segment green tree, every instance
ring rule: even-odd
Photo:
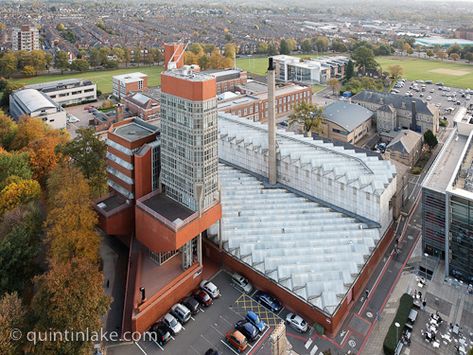
[[[260,54],[267,54],[268,52],[268,44],[265,42],[260,42],[258,45],[257,49],[257,53]]]
[[[280,42],[280,54],[287,55],[290,53],[289,47],[287,41],[284,39],[283,38]]]
[[[462,51],[462,48],[456,43],[452,45],[447,49],[448,56],[454,53],[460,55]]]
[[[112,51],[113,54],[116,58],[118,63],[123,63],[124,61],[125,56],[125,52],[123,48],[119,47],[114,47]]]
[[[74,165],[80,169],[86,179],[88,180],[94,196],[98,196],[106,191],[106,183],[107,179],[105,161],[107,147],[105,143],[97,137],[93,128],[79,128],[76,132],[77,134],[74,140],[67,142],[65,145],[57,147],[57,151],[70,158]]]
[[[362,74],[366,74],[366,71],[371,70],[378,70],[378,64],[375,60],[373,50],[365,46],[361,46],[356,49],[352,54],[352,58],[355,62],[358,69]]]
[[[465,59],[470,62],[473,62],[473,54],[471,51],[469,54],[468,52],[465,56]]]
[[[300,125],[303,129],[304,133],[308,136],[310,136],[312,132],[320,133],[322,127],[323,121],[323,109],[322,107],[311,104],[304,101],[298,105],[294,107],[294,111],[289,117],[289,126],[296,124]]]
[[[65,27],[63,23],[59,23],[56,25],[56,29],[59,31],[64,31],[65,29]]]
[[[403,74],[404,71],[402,66],[400,65],[392,65],[388,67],[388,71],[391,78],[395,80],[399,79]]]
[[[162,51],[158,48],[154,47],[149,49],[149,53],[154,63],[161,63],[164,59],[164,57]]]
[[[331,47],[333,51],[341,53],[347,52],[349,50],[343,41],[339,39],[333,39],[332,42]]]
[[[427,130],[424,134],[424,142],[428,145],[430,149],[433,149],[438,143],[438,141],[436,137],[431,130]]]
[[[11,118],[6,115],[0,110],[0,148],[3,148],[7,150],[9,149],[10,145],[14,138],[16,133],[17,127]],[[0,157],[1,155],[1,149],[0,150]],[[2,172],[0,172],[0,175],[2,175]]]
[[[434,52],[430,49],[429,48],[426,52],[426,55],[430,58],[434,56]]]
[[[336,92],[340,90],[341,85],[339,81],[335,78],[330,78],[327,83],[330,88],[332,89],[332,93],[335,95]]]
[[[7,110],[9,109],[9,100],[10,94],[11,94],[16,90],[22,87],[22,85],[11,81],[8,81],[3,91],[3,94],[0,100],[0,106]]]
[[[14,73],[17,71],[17,65],[18,63],[17,58],[14,52],[9,51],[4,53],[4,54],[0,56],[0,75],[5,77],[8,78]]]
[[[315,41],[315,45],[318,51],[321,52],[325,52],[328,50],[329,44],[329,40],[327,37],[323,36],[318,36]]]
[[[61,70],[61,74],[63,74],[64,70],[68,69],[69,67],[69,57],[67,52],[63,51],[60,51],[56,53],[55,60],[55,64],[54,62],[55,67]]]
[[[28,65],[24,67],[22,71],[23,73],[26,77],[30,77],[35,76],[37,72],[33,66]]]
[[[312,51],[312,44],[310,40],[311,39],[304,39],[301,44],[301,48],[304,53],[308,53]]]
[[[210,61],[208,56],[206,55],[202,55],[198,60],[198,64],[202,70],[205,70],[209,68]]]
[[[22,292],[33,276],[38,273],[39,268],[36,262],[40,249],[41,217],[38,209],[33,203],[24,207],[20,207],[4,215],[2,223],[0,227],[1,234],[0,239],[0,268],[2,271],[2,276],[0,279],[0,295],[6,292],[11,292],[15,291]]]
[[[76,71],[83,72],[89,70],[90,66],[89,62],[85,59],[76,59],[72,61],[71,66],[70,65],[71,70]]]
[[[278,48],[276,44],[277,43],[271,42],[268,45],[268,50],[267,54],[270,56],[277,55],[279,52]]]
[[[189,51],[197,55],[202,55],[204,53],[204,49],[200,43],[194,43],[188,46],[188,51]]]
[[[457,53],[451,53],[450,56],[451,59],[455,61],[458,61],[460,59],[460,55]]]
[[[374,54],[377,56],[388,56],[392,54],[392,50],[390,46],[385,44],[381,44],[381,45],[375,48],[374,50]]]
[[[29,157],[28,153],[24,152],[12,152],[0,151],[0,191],[6,186],[6,181],[10,176],[14,176],[27,180],[32,178],[32,171],[29,164]]]
[[[103,293],[103,275],[98,271],[96,266],[76,257],[63,263],[52,261],[48,272],[36,278],[37,290],[32,301],[32,309],[35,321],[35,331],[76,329],[74,330],[96,332],[100,330],[102,322],[101,318],[108,310],[110,303],[110,298]],[[31,353],[40,354],[89,354],[92,344],[89,342],[79,341],[65,342],[39,342]]]
[[[347,64],[345,72],[346,80],[348,81],[353,77],[354,73],[354,64],[352,60],[350,59]]]
[[[20,332],[25,330],[26,318],[26,313],[25,308],[16,292],[9,294],[4,294],[0,299],[0,354],[7,355],[11,355],[22,354],[23,352],[21,348],[24,342],[20,340],[16,341],[11,338],[11,333],[12,329],[18,329]]]
[[[291,52],[297,49],[297,43],[295,39],[291,38],[290,38],[286,40],[288,47],[289,51]]]

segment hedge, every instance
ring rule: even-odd
[[[413,297],[406,293],[401,296],[400,300],[400,304],[394,319],[388,331],[383,344],[384,355],[393,355],[395,351],[398,341],[402,334],[402,332],[407,321],[411,309],[413,305]],[[398,336],[400,337],[396,339],[397,334],[395,324],[397,322],[400,324]]]

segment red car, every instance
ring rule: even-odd
[[[240,331],[237,330],[233,331],[229,331],[226,335],[227,342],[235,349],[239,352],[240,352],[244,351],[247,347],[248,345],[247,340],[243,334]]]
[[[213,300],[207,292],[203,290],[199,290],[194,294],[194,298],[202,305],[206,307],[212,305],[213,301]]]

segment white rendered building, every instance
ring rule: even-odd
[[[67,80],[57,81],[35,84],[25,86],[25,88],[31,88],[42,92],[49,96],[55,102],[64,106],[78,104],[97,100],[96,84],[95,84],[89,80],[77,79],[69,79]]]

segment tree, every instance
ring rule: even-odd
[[[83,72],[88,70],[90,68],[90,64],[89,63],[86,59],[76,59],[72,61],[70,68],[75,71]]]
[[[343,53],[348,51],[347,46],[339,39],[333,39],[332,42],[331,46],[332,50],[336,52]]]
[[[324,52],[328,50],[329,44],[329,40],[327,37],[323,36],[318,36],[315,41],[315,45],[318,51],[320,52]]]
[[[353,77],[354,73],[354,64],[352,60],[350,59],[347,64],[346,70],[345,72],[346,80],[348,81]]]
[[[225,33],[224,38],[226,39],[224,40],[228,42],[232,41],[232,35],[229,33]]]
[[[99,238],[94,229],[97,222],[97,216],[91,207],[92,202],[91,199],[89,186],[79,169],[65,163],[57,166],[51,173],[47,183],[48,197],[48,215],[45,223],[47,235],[46,238],[50,246],[50,258],[58,262],[65,262],[70,259],[76,257],[86,260],[90,263],[98,264],[99,257],[98,253],[99,247]]]
[[[2,276],[0,279],[0,295],[6,292],[11,292],[15,291],[22,292],[34,275],[38,273],[38,267],[36,260],[40,250],[40,241],[39,237],[42,223],[39,209],[33,204],[29,204],[7,213],[3,217],[2,223],[0,226],[0,268],[2,271]]]
[[[60,51],[56,53],[55,60],[54,64],[56,68],[61,69],[61,74],[63,74],[64,70],[69,68],[69,57],[67,52],[63,51]]]
[[[434,56],[434,52],[430,49],[426,51],[426,55],[430,58]]]
[[[20,332],[24,330],[26,319],[26,310],[16,292],[4,294],[0,299],[0,354],[9,355],[22,354],[21,347],[24,343],[20,340],[12,339],[12,329],[18,329]]]
[[[235,45],[232,43],[226,43],[224,47],[224,51],[223,53],[224,57],[229,58],[233,61],[233,60],[236,56],[237,49]]]
[[[37,291],[32,300],[32,310],[36,322],[35,331],[62,330],[72,330],[95,332],[99,331],[101,327],[101,318],[108,310],[110,303],[110,298],[103,293],[103,275],[98,271],[96,266],[78,258],[74,258],[63,263],[52,261],[48,272],[36,278]],[[90,352],[91,342],[77,341],[39,342],[32,353],[43,354],[85,354]]]
[[[218,49],[215,49],[211,54],[210,56],[209,63],[210,68],[216,69],[217,68],[221,68],[222,66],[222,57]]]
[[[268,52],[268,44],[265,42],[260,42],[258,45],[257,49],[257,53],[260,54],[267,54]]]
[[[268,45],[268,53],[266,53],[270,56],[277,55],[279,52],[279,50],[275,42],[270,42]]]
[[[16,90],[22,87],[22,85],[14,82],[8,81],[4,88],[2,96],[0,100],[0,106],[4,108],[5,109],[9,109],[9,98],[12,93]]]
[[[312,44],[310,40],[311,39],[304,39],[301,44],[301,48],[303,52],[308,53],[312,51]]]
[[[365,46],[359,46],[352,54],[352,58],[355,62],[358,69],[363,74],[365,74],[367,70],[378,70],[378,64],[375,60],[373,50]]]
[[[303,129],[304,133],[309,137],[312,131],[320,133],[321,127],[323,123],[323,109],[322,107],[311,104],[304,101],[298,105],[294,108],[294,112],[289,116],[289,125],[299,124]]]
[[[0,151],[0,191],[7,185],[7,179],[12,176],[15,176],[21,179],[27,180],[32,178],[32,173],[31,169],[29,165],[29,155],[25,152],[14,152],[10,153],[5,151]]]
[[[0,56],[0,75],[5,77],[8,78],[14,73],[17,71],[17,65],[18,63],[16,55],[11,51],[9,51]]]
[[[74,165],[79,168],[84,176],[88,181],[94,196],[100,196],[106,189],[106,183],[107,179],[105,161],[107,148],[105,143],[96,136],[94,128],[79,128],[76,132],[76,136],[74,140],[70,141],[63,145],[57,147],[57,151],[63,155],[69,157]]]
[[[452,53],[451,55],[450,53],[450,58],[455,61],[458,61],[460,59],[460,55],[457,53]]]
[[[56,29],[59,31],[64,31],[65,29],[65,27],[63,23],[59,23],[56,25]]]
[[[12,182],[5,186],[0,192],[0,217],[7,211],[13,210],[15,208],[23,204],[25,204],[31,201],[36,200],[40,197],[41,189],[39,183],[35,180],[19,180]]]
[[[376,79],[369,77],[353,77],[345,84],[342,90],[345,91],[349,91],[355,94],[361,91],[366,90],[378,91],[380,92],[384,91],[384,80],[380,79]]]
[[[203,46],[199,43],[193,43],[188,47],[188,51],[189,51],[199,56],[200,56],[204,53],[205,53]],[[212,51],[213,52],[215,48],[213,48]]]
[[[392,65],[388,67],[388,71],[391,78],[395,80],[399,79],[403,74],[403,67],[400,65]]]
[[[340,82],[335,78],[330,78],[332,79],[329,79],[327,83],[328,83],[329,87],[332,89],[332,93],[335,95],[336,92],[339,91],[339,90],[341,86]]]
[[[152,59],[153,62],[156,63],[161,63],[164,59],[164,58],[163,54],[159,48],[154,47],[149,49],[149,54]]]
[[[440,51],[436,54],[438,58],[442,60],[442,61],[448,57],[448,54],[444,51]]]
[[[280,42],[280,54],[288,55],[290,52],[288,44],[286,40],[284,39],[283,38]]]
[[[28,65],[24,67],[22,71],[25,76],[27,77],[31,77],[36,75],[36,71],[34,67],[29,65]]]
[[[290,38],[286,40],[288,47],[289,51],[291,52],[297,49],[297,43],[295,39],[291,38]]]
[[[1,110],[0,113],[0,148],[2,148],[9,149],[10,145],[14,138],[16,133],[17,127],[13,120],[2,112]],[[0,175],[2,174],[0,171]]]
[[[424,142],[428,145],[430,149],[433,149],[438,143],[438,141],[436,137],[431,130],[427,130],[424,134]]]
[[[385,44],[381,44],[380,46],[375,48],[374,50],[374,54],[377,56],[388,56],[392,54],[392,50],[390,46]]]
[[[462,50],[462,48],[456,43],[452,45],[447,49],[448,56],[454,53],[457,54],[461,54]]]
[[[198,64],[202,70],[205,70],[209,68],[210,61],[208,56],[206,55],[202,55],[198,60]]]
[[[469,62],[473,62],[473,53],[471,52],[470,52],[465,55],[465,59]]]

